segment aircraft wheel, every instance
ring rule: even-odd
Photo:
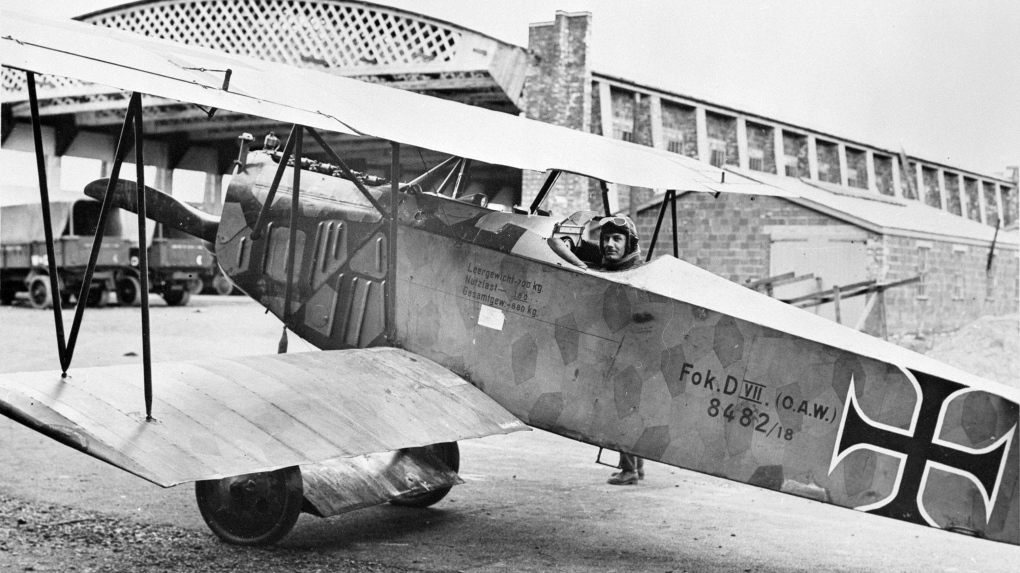
[[[190,299],[191,293],[187,290],[166,290],[162,295],[168,306],[183,306],[187,304]]]
[[[224,541],[233,544],[251,546],[272,544],[280,540],[292,529],[300,514],[303,500],[303,488],[300,467],[294,466],[270,472],[255,473],[216,480],[196,481],[196,497],[201,514],[211,530]]]
[[[227,296],[232,293],[234,286],[232,281],[224,275],[218,274],[213,278],[212,285],[217,294],[221,296]]]
[[[137,306],[141,304],[141,286],[139,280],[132,276],[122,276],[117,282],[116,288],[118,299],[121,305]]]
[[[451,490],[452,486],[414,495],[404,496],[391,500],[390,503],[397,506],[422,508],[430,506],[442,500]],[[419,448],[412,448],[408,450],[427,450],[444,462],[449,468],[455,472],[459,471],[459,448],[456,442],[445,442]]]
[[[50,308],[53,303],[53,298],[48,278],[46,277],[38,276],[32,279],[28,286],[29,300],[32,306],[37,309],[41,309]]]

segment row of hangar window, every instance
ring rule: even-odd
[[[981,222],[981,202],[983,194],[987,224],[994,226],[1000,215],[997,194],[1001,193],[1003,227],[1016,221],[1017,207],[1017,191],[1015,187],[984,181],[947,171],[943,175],[944,183],[939,185],[939,169],[922,165],[920,177],[917,177],[917,164],[911,160],[905,174],[901,168],[901,197],[918,200],[923,193],[925,204],[941,209],[943,188],[946,196],[945,209],[955,214]],[[773,126],[746,121],[748,168],[754,171],[782,174],[789,177],[810,177],[807,135]],[[661,106],[661,122],[663,146],[668,151],[700,159],[697,141],[697,115],[694,107],[663,100]],[[707,111],[705,117],[708,140],[708,163],[719,167],[740,164],[736,117]],[[614,138],[634,142],[637,110],[633,93],[613,89],[612,94],[612,130]],[[839,143],[815,138],[818,180],[838,184],[842,183]],[[847,186],[869,190],[866,150],[844,145]],[[886,154],[873,153],[875,186],[882,195],[895,196],[893,162],[900,159]],[[775,129],[781,130],[783,165],[777,169]],[[909,174],[912,186],[904,182]]]

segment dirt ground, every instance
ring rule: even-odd
[[[195,505],[192,486],[161,489],[57,443],[0,417],[0,571],[596,571],[739,571],[876,571],[1018,572],[1020,548],[870,516],[654,463],[648,466],[648,478],[635,487],[606,486],[610,469],[593,464],[598,449],[539,431],[461,442],[462,476],[466,482],[433,508],[419,511],[384,505],[325,520],[303,515],[292,533],[274,549],[241,549],[220,543],[204,525]],[[244,297],[199,297],[185,308],[153,307],[153,354],[155,360],[194,359],[226,355],[275,353],[281,324]],[[51,314],[18,307],[0,307],[0,371],[53,370],[57,362]],[[111,308],[87,312],[74,364],[78,367],[140,361],[138,310]],[[995,319],[959,334],[966,340],[937,351],[942,360],[959,351],[961,361],[987,349],[988,341],[1002,339],[1002,348],[979,363],[1014,357],[1000,371],[1016,376],[1016,317],[1010,322]],[[290,351],[312,350],[292,334]],[[998,366],[982,375],[997,378]]]
[[[972,373],[1009,386],[1020,388],[1020,315],[997,317],[983,317],[951,333],[937,339],[926,353],[946,363]]]

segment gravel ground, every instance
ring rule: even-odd
[[[782,572],[905,571],[959,573],[1016,573],[1020,548],[873,517],[656,464],[640,487],[615,489],[603,483],[609,469],[591,465],[596,449],[540,432],[468,441],[462,447],[466,485],[456,489],[440,508],[417,515],[384,505],[326,521],[304,516],[293,533],[274,548],[239,548],[222,543],[200,522],[190,488],[162,490],[0,418],[0,571],[202,571],[301,572],[323,571],[534,572]],[[154,355],[157,360],[274,353],[279,335],[279,322],[243,297],[198,297],[186,308],[153,307]],[[985,319],[932,342],[945,343],[929,353],[948,362],[977,357],[977,366],[957,365],[993,379],[1016,373],[1017,318]],[[56,361],[51,315],[17,307],[0,307],[0,372],[52,369]],[[76,366],[139,362],[137,310],[112,308],[86,315],[87,337],[80,338]],[[292,336],[291,351],[308,349],[302,341]]]
[[[286,571],[298,573],[303,572],[347,571],[362,573],[380,573],[414,571],[370,562],[361,562],[306,550],[297,550],[275,547],[253,549],[225,545],[209,535],[169,525],[142,523],[83,510],[40,502],[31,502],[0,493],[0,564],[8,571],[147,572],[181,571],[198,572],[244,571],[253,573]]]

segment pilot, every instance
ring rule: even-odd
[[[599,244],[580,238],[576,245],[572,237],[554,235],[547,241],[551,248],[560,256],[569,262],[581,268],[612,272],[632,269],[642,264],[640,247],[636,224],[628,217],[618,215],[599,219],[594,223],[600,232]]]
[[[549,245],[555,252],[568,261],[582,268],[613,272],[635,268],[643,263],[636,226],[628,216],[613,216],[600,219],[597,223],[600,230],[600,238],[598,246],[581,238],[575,247],[571,238],[554,236],[549,239]],[[620,452],[620,471],[612,474],[606,483],[613,485],[634,485],[644,478],[643,459],[631,454]]]

